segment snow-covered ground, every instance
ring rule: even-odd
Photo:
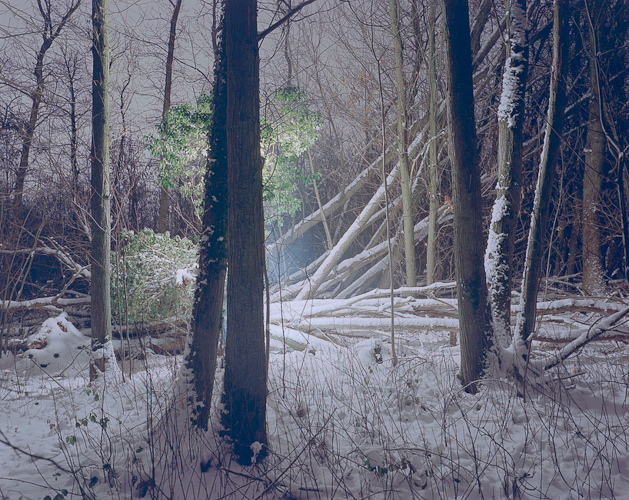
[[[450,346],[450,318],[434,319],[434,328],[444,322],[444,331],[412,323],[413,301],[400,299],[399,362],[394,368],[386,330],[388,298],[342,304],[322,301],[286,303],[275,307],[267,413],[270,454],[260,466],[239,467],[220,438],[217,411],[211,431],[192,435],[177,416],[181,406],[172,393],[181,358],[146,353],[145,360],[137,360],[134,375],[115,375],[90,387],[87,366],[89,341],[63,315],[46,321],[38,334],[42,342],[19,357],[4,356],[0,361],[0,499],[145,498],[201,499],[238,498],[474,499],[513,498],[534,499],[629,498],[629,347],[608,341],[589,345],[549,375],[546,393],[526,392],[510,380],[487,380],[476,396],[464,392],[457,377],[460,349]],[[324,318],[334,309],[338,331],[322,318],[310,336],[297,321],[307,308],[312,317]],[[357,320],[357,311],[385,321],[379,330]],[[555,339],[572,321],[548,323]],[[287,321],[278,321],[281,312]]]

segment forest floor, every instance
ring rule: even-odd
[[[507,378],[487,379],[475,396],[464,392],[459,380],[460,347],[451,345],[451,332],[456,330],[455,306],[447,300],[396,299],[397,366],[393,366],[389,333],[389,298],[372,294],[359,300],[274,303],[272,314],[272,342],[267,409],[269,455],[259,466],[239,467],[219,434],[218,403],[209,432],[192,433],[177,415],[180,405],[172,393],[182,356],[157,355],[147,347],[130,374],[113,374],[98,384],[89,385],[88,337],[74,328],[65,315],[47,320],[29,341],[31,349],[16,356],[7,355],[0,358],[0,499],[27,500],[162,498],[185,499],[296,499],[543,499],[562,500],[585,498],[629,499],[629,346],[617,340],[592,342],[546,375],[544,390],[525,390]],[[608,316],[600,302],[541,303],[549,311],[541,322],[533,357],[551,355],[566,338]],[[627,335],[620,326],[616,334]]]

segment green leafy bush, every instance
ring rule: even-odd
[[[112,256],[112,312],[116,323],[129,324],[162,320],[171,317],[185,318],[191,315],[194,282],[198,265],[197,245],[188,239],[178,237],[170,238],[169,233],[157,234],[147,228],[136,234],[131,231],[125,231],[122,236],[124,242],[123,251]]]
[[[294,215],[302,205],[297,195],[296,183],[310,183],[319,176],[310,173],[302,155],[312,148],[319,136],[323,124],[320,114],[310,110],[306,94],[298,87],[284,87],[276,91],[273,95],[274,112],[269,114],[276,115],[274,120],[263,119],[261,126],[261,147],[265,161],[263,173],[265,214],[267,218],[276,218],[281,226],[282,214]]]
[[[205,168],[208,146],[208,135],[211,127],[212,107],[212,96],[208,94],[201,94],[198,99],[171,107],[157,126],[157,135],[151,134],[145,136],[145,145],[152,155],[160,159],[159,168],[159,182],[161,186],[179,190],[183,195],[191,198],[200,218],[203,193],[203,173]]]

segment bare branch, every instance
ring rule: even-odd
[[[535,367],[544,370],[548,370],[556,366],[566,359],[577,350],[614,327],[617,323],[629,313],[629,307],[626,308],[610,316],[596,326],[591,327],[583,330],[581,334],[575,339],[558,352],[549,357],[537,360],[533,363]]]
[[[273,31],[287,21],[306,6],[315,2],[317,0],[305,0],[295,7],[290,9],[283,17],[260,33],[258,33],[258,41],[264,40],[264,37]]]

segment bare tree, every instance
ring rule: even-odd
[[[110,261],[111,234],[109,164],[109,76],[108,0],[92,0],[93,44],[92,48],[93,62],[92,91],[92,194],[91,199],[92,233],[91,261],[92,265],[91,296],[91,308],[92,344],[93,357],[90,369],[90,377],[93,381],[99,376],[97,371],[104,372],[108,355],[113,355],[113,348],[110,352],[104,348],[111,340]]]
[[[411,182],[409,168],[407,131],[408,127],[408,119],[406,97],[406,87],[404,77],[402,43],[398,13],[398,0],[389,0],[390,18],[390,23],[393,40],[395,60],[395,72],[397,92],[397,105],[398,117],[397,122],[398,152],[402,194],[404,243],[406,270],[406,283],[410,288],[417,285],[417,274],[415,258],[414,221],[414,213],[411,196]]]
[[[26,177],[28,172],[30,151],[38,118],[39,110],[45,86],[44,67],[44,60],[47,52],[64,27],[71,16],[79,7],[81,0],[72,1],[67,10],[56,24],[53,19],[53,0],[37,0],[38,9],[43,21],[42,35],[43,41],[38,51],[34,71],[36,82],[35,88],[30,92],[31,104],[30,116],[24,127],[19,167],[17,171],[14,200],[14,211],[17,220],[21,219],[22,202]]]
[[[177,22],[183,0],[168,0],[173,8],[173,12],[171,17],[169,35],[165,77],[164,94],[162,114],[162,119],[164,119],[170,107],[171,103],[172,76],[176,33]],[[158,232],[163,233],[167,231],[168,213],[169,201],[168,194],[168,190],[165,186],[160,186],[160,199],[158,225]]]
[[[548,217],[552,188],[561,139],[561,133],[565,114],[566,88],[565,78],[568,53],[568,2],[564,0],[555,0],[553,12],[553,59],[551,71],[550,90],[545,138],[541,157],[532,218],[528,241],[520,304],[521,310],[518,315],[514,340],[516,347],[530,346],[530,338],[534,331],[538,290],[542,268],[541,263],[544,238]]]

